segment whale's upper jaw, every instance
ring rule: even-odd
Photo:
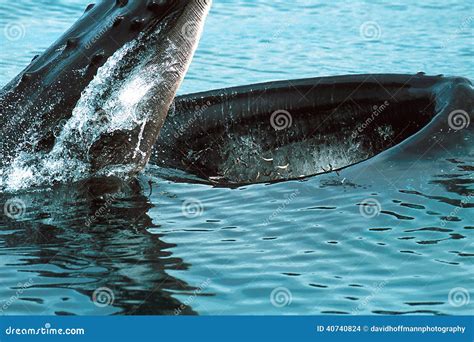
[[[147,123],[137,125],[132,129],[116,130],[102,134],[93,144],[90,148],[89,153],[93,172],[107,168],[128,165],[128,173],[135,173],[141,170],[148,161],[154,144],[178,89],[188,69],[202,33],[204,22],[211,5],[211,0],[188,0],[181,4],[175,4],[174,10],[167,15],[164,20],[151,27],[139,41],[140,45],[137,49],[142,57],[140,62],[133,66],[133,59],[127,63],[134,68],[131,74],[138,75],[141,80],[147,80],[147,91],[143,96],[143,100],[137,104],[134,116],[143,118]]]
[[[49,134],[41,134],[51,132],[61,120],[67,119],[83,91],[106,60],[125,44],[137,38],[141,32],[149,30],[179,9],[178,3],[173,1],[148,1],[104,0],[97,4],[88,5],[80,19],[41,55],[34,58],[30,64],[0,92],[0,111],[7,114],[1,116],[2,130],[2,142],[6,150],[10,150],[23,143],[26,137],[19,137],[17,133],[29,131],[32,122],[37,120],[37,129],[40,133],[36,149],[50,149],[55,139]]]
[[[116,0],[105,0],[95,5],[89,5],[81,18],[61,37],[40,56],[36,58],[14,79],[0,91],[0,109],[1,139],[2,151],[8,151],[2,158],[2,164],[7,165],[19,150],[47,152],[51,150],[56,142],[54,133],[66,121],[70,119],[73,110],[84,91],[97,74],[99,68],[103,66],[111,56],[127,44],[138,39],[144,40],[154,34],[163,38],[162,42],[177,44],[185,42],[182,46],[188,49],[179,58],[184,68],[178,68],[172,80],[178,83],[170,86],[168,81],[163,98],[173,98],[177,87],[187,69],[204,21],[212,0]],[[184,25],[188,22],[183,16],[196,13],[190,25],[191,31]],[[162,47],[156,46],[157,57],[149,63],[160,63],[159,58]],[[109,161],[105,159],[95,165],[100,168]],[[169,105],[167,100],[162,103],[165,114]],[[122,72],[125,78],[127,71],[127,66],[123,65]],[[138,170],[147,160],[140,160]],[[188,40],[177,37],[184,34]],[[137,49],[145,48],[137,43]],[[154,129],[159,129],[161,125],[154,125]],[[198,27],[197,32],[192,31],[193,27]],[[133,64],[133,59],[128,60]],[[156,120],[162,121],[163,117]]]
[[[66,79],[81,79],[79,88],[83,89],[93,76],[99,67],[116,51],[126,43],[138,37],[140,33],[156,27],[157,23],[178,12],[184,5],[174,1],[135,1],[119,0],[115,1],[105,0],[97,4],[88,6],[80,19],[62,36],[40,56],[35,57],[25,69],[3,89],[1,93],[7,93],[12,90],[24,89],[29,90],[40,82],[41,88],[52,87]],[[87,71],[79,77],[75,77],[77,69]]]

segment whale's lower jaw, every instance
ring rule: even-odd
[[[449,114],[457,110],[468,121],[474,106],[474,95],[470,82],[462,78],[417,75],[363,75],[341,76],[277,82],[238,87],[182,96],[175,99],[175,108],[170,114],[160,134],[151,162],[163,167],[178,169],[212,182],[245,184],[293,179],[342,169],[377,155],[390,155],[388,150],[395,146],[401,147],[402,152],[422,156],[437,139],[442,139],[445,148],[460,148],[470,143],[466,137],[472,138],[472,125],[466,127],[461,134],[449,121]]]

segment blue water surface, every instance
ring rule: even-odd
[[[238,314],[468,314],[474,313],[473,218],[472,197],[465,198],[473,189],[473,158],[452,159],[448,152],[436,168],[422,161],[386,178],[372,171],[349,180],[318,177],[270,185],[260,184],[233,189],[162,180],[151,166],[139,179],[141,190],[107,204],[102,201],[85,202],[76,188],[66,186],[40,192],[27,191],[19,194],[1,194],[1,203],[18,197],[27,207],[15,220],[3,215],[0,221],[0,309],[3,314]],[[474,79],[473,47],[474,3],[470,1],[327,1],[215,0],[198,50],[180,91],[185,93],[266,81],[330,75],[365,73],[416,73],[456,75]],[[89,0],[0,0],[0,84],[4,85],[56,39],[82,14]],[[360,202],[368,198],[377,200],[381,210],[371,218],[360,213]],[[84,220],[104,205],[108,211],[89,227],[84,226]],[[381,178],[379,186],[367,184],[370,177]]]

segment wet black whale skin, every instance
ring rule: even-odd
[[[105,0],[87,6],[82,17],[63,35],[40,56],[35,56],[29,65],[0,91],[0,101],[1,151],[11,151],[25,140],[24,133],[29,135],[33,131],[39,135],[38,143],[34,147],[36,151],[49,151],[55,143],[54,131],[71,116],[73,110],[83,91],[95,76],[99,67],[116,51],[145,31],[151,30],[165,20],[172,25],[174,19],[186,5],[187,1],[155,0]],[[8,162],[7,154],[2,158],[2,162]]]

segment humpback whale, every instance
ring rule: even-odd
[[[51,174],[70,171],[85,174],[110,171],[119,165],[125,174],[134,174],[143,168],[148,161],[151,150],[178,88],[187,70],[199,40],[207,14],[211,5],[211,0],[115,0],[104,0],[97,4],[87,6],[84,15],[61,37],[41,55],[35,57],[29,65],[0,91],[1,157],[1,168],[14,168],[15,172],[4,172],[3,183],[23,182],[42,174]]]
[[[151,161],[162,168],[180,170],[198,177],[190,180],[219,184],[243,184],[289,180],[333,171],[338,172],[351,166],[366,164],[385,170],[407,159],[430,158],[430,152],[442,148],[449,150],[451,156],[464,155],[473,145],[473,125],[469,125],[474,106],[474,92],[470,80],[458,77],[429,76],[419,73],[413,75],[385,74],[349,75],[274,82],[235,87],[179,96],[160,133]]]
[[[37,56],[19,75],[0,91],[0,154],[0,187],[15,188],[59,181],[76,181],[88,176],[135,175],[150,161],[164,169],[180,170],[197,177],[192,180],[218,184],[244,184],[287,180],[357,168],[359,164],[390,165],[408,156],[428,156],[431,144],[440,144],[454,153],[464,153],[472,144],[473,125],[469,125],[474,99],[471,81],[458,77],[388,74],[349,75],[263,83],[215,90],[175,97],[198,43],[212,0],[115,0],[105,0],[95,5],[89,5],[81,18],[41,56]]]

